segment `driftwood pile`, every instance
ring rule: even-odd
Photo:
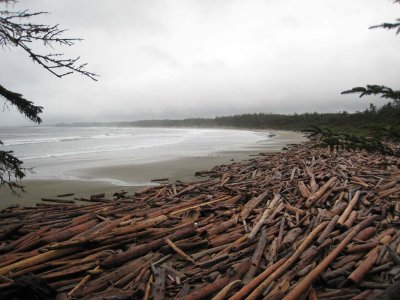
[[[146,188],[132,195],[122,192],[107,200],[100,194],[84,200],[94,202],[84,206],[71,203],[60,204],[44,203],[33,207],[4,209],[0,214],[0,295],[6,296],[18,283],[21,278],[40,279],[57,292],[60,299],[76,298],[87,299],[308,299],[377,299],[387,287],[395,289],[400,277],[400,162],[398,158],[360,152],[331,153],[325,149],[314,149],[311,142],[304,145],[294,145],[286,152],[262,154],[246,162],[219,166],[208,172],[198,172],[206,179],[199,182],[166,184]]]

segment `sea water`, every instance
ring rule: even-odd
[[[71,170],[118,165],[148,163],[187,157],[209,156],[219,152],[248,150],[258,144],[269,140],[272,136],[267,132],[261,132],[241,130],[221,129],[173,128],[106,127],[55,127],[37,126],[35,127],[12,127],[0,128],[0,139],[3,143],[0,150],[13,151],[16,156],[24,161],[24,166],[35,170],[34,174],[28,174],[27,179],[74,179]]]

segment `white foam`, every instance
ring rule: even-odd
[[[184,137],[175,140],[162,143],[155,143],[144,145],[138,145],[123,147],[119,147],[107,149],[90,150],[74,151],[70,151],[55,153],[48,153],[41,155],[26,156],[21,158],[21,160],[43,159],[48,158],[54,158],[70,156],[81,155],[101,153],[111,152],[115,152],[127,150],[142,149],[158,147],[180,143],[186,139],[188,139]]]

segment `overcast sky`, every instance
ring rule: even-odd
[[[28,99],[44,107],[43,119],[45,124],[79,121],[110,121],[164,118],[209,117],[241,113],[268,112],[287,113],[313,111],[353,111],[366,108],[369,102],[380,103],[372,98],[360,100],[355,96],[341,96],[340,91],[356,86],[368,84],[384,84],[399,89],[400,77],[400,37],[389,31],[381,30],[368,30],[368,26],[400,18],[400,6],[388,0],[338,0],[334,1],[312,0],[140,0],[111,1],[87,0],[21,0],[17,5],[7,7],[11,10],[28,9],[34,11],[47,11],[52,14],[37,19],[42,23],[57,24],[68,30],[65,37],[79,37],[85,39],[72,47],[60,49],[69,57],[81,56],[83,61],[88,63],[88,69],[100,75],[99,81],[95,82],[78,74],[58,79],[29,59],[26,54],[16,48],[0,49],[0,84],[13,91],[21,93]],[[0,113],[0,125],[31,124],[13,110]]]

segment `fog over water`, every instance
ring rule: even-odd
[[[28,99],[44,107],[43,119],[45,124],[79,121],[122,121],[161,118],[204,117],[252,112],[272,112],[287,113],[311,111],[353,111],[366,108],[370,102],[380,103],[372,97],[361,101],[355,96],[341,96],[340,91],[359,85],[376,84],[398,87],[400,55],[400,39],[391,32],[380,30],[367,30],[370,25],[393,21],[399,16],[400,6],[388,1],[365,0],[337,1],[306,0],[302,1],[255,0],[251,1],[229,0],[214,1],[206,0],[77,1],[28,0],[7,6],[9,10],[47,11],[51,13],[36,19],[38,23],[57,24],[67,29],[66,36],[85,39],[72,47],[58,49],[69,57],[80,56],[90,70],[100,75],[99,82],[94,82],[79,75],[58,79],[33,62],[22,51],[13,48],[0,50],[0,84],[13,91],[21,93]],[[0,114],[0,125],[32,125],[12,108]]]

